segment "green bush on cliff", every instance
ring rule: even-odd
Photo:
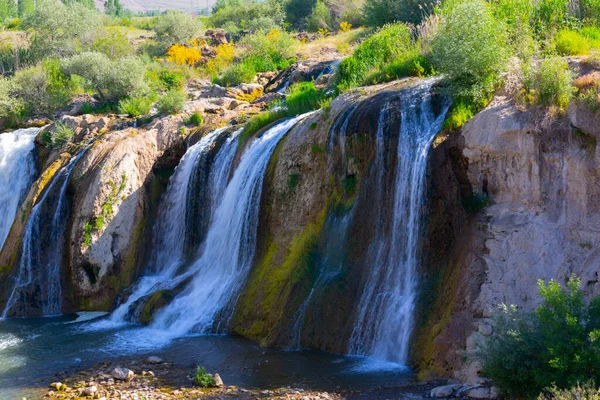
[[[569,56],[584,55],[589,53],[591,45],[589,40],[578,32],[566,29],[559,30],[554,38],[554,45],[557,51],[560,55]]]
[[[119,113],[126,114],[131,117],[135,118],[146,115],[150,112],[153,102],[152,98],[146,97],[134,97],[132,98],[123,99],[119,102],[118,107]]]
[[[55,131],[51,135],[50,141],[52,149],[60,149],[69,142],[70,142],[74,135],[74,131],[63,123],[57,122],[55,125]]]
[[[453,2],[447,2],[441,11],[442,21],[431,41],[432,60],[435,70],[448,76],[450,92],[456,99],[479,105],[483,104],[487,101],[498,84],[499,76],[503,69],[507,58],[506,31],[504,25],[496,20],[490,5],[483,0],[468,0],[457,3]]]
[[[414,56],[417,51],[411,37],[410,29],[405,24],[393,24],[384,27],[376,33],[365,40],[355,51],[353,55],[343,60],[339,67],[336,79],[336,85],[339,90],[346,90],[360,85],[364,83],[368,75],[375,70],[393,62],[401,62]]]
[[[180,113],[183,109],[185,102],[186,98],[186,94],[184,92],[176,90],[170,90],[164,95],[160,98],[157,104],[158,111],[162,114],[175,114]]]
[[[298,115],[321,108],[319,107],[327,97],[325,91],[316,88],[314,82],[302,82],[293,85],[288,88],[288,94],[286,101],[288,112],[288,116],[292,117]]]
[[[526,72],[525,83],[525,90],[527,93],[527,100],[532,103],[539,103],[549,106],[555,106],[562,110],[566,110],[574,93],[573,80],[573,74],[570,70],[568,63],[565,59],[558,57],[554,57],[543,60],[536,66]]]
[[[596,297],[588,306],[584,300],[579,278],[571,277],[568,281],[566,289],[552,279],[547,285],[543,281],[539,281],[539,291],[543,302],[534,313],[519,312],[516,307],[504,307],[502,311],[496,315],[493,334],[476,354],[482,362],[484,374],[492,379],[507,396],[520,398],[525,397],[534,398],[545,388],[555,385],[559,389],[565,389],[600,376],[600,297]]]
[[[568,389],[559,389],[555,386],[545,390],[538,398],[538,400],[600,400],[600,388],[599,390],[593,380],[586,383],[580,383]]]
[[[253,135],[262,129],[270,124],[287,116],[287,111],[282,108],[278,108],[280,109],[269,110],[253,116],[250,120],[246,123],[242,132],[239,136],[238,143],[240,147],[248,141]]]

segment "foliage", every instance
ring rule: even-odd
[[[567,61],[558,57],[553,57],[541,61],[537,67],[527,72],[525,82],[525,89],[531,102],[535,103],[539,103],[550,106],[552,105],[557,106],[562,110],[566,110],[569,104],[573,94],[573,73],[571,72]]]
[[[322,29],[329,31],[333,29],[333,22],[330,10],[324,2],[320,0],[318,0],[313,8],[311,13],[307,16],[305,21],[306,29],[311,32],[316,32]]]
[[[204,120],[201,114],[197,112],[195,112],[187,119],[186,123],[190,125],[196,126],[200,126],[203,124]]]
[[[587,38],[578,33],[578,32],[566,29],[559,30],[554,38],[554,43],[556,50],[559,54],[567,56],[584,55],[588,53],[590,49],[590,44]]]
[[[92,52],[85,52],[66,59],[62,60],[61,65],[61,70],[68,75],[77,75],[83,77],[96,92],[102,101],[114,102],[126,97],[130,97],[138,95],[146,91],[148,88],[144,78],[144,73],[145,69],[143,65],[137,58],[129,57],[116,61],[112,61],[104,54]]]
[[[346,21],[342,21],[340,24],[340,31],[345,33],[350,32],[352,28],[352,24],[351,24]]]
[[[454,103],[447,116],[444,122],[443,128],[449,130],[455,130],[461,127],[469,120],[474,116],[476,111],[472,105],[463,101],[459,101]]]
[[[8,78],[0,77],[0,118],[6,119],[12,122],[14,122],[20,115],[22,113],[23,105],[21,100],[12,96],[14,88],[14,84],[12,80]]]
[[[253,116],[245,125],[243,130],[239,136],[238,143],[240,147],[244,144],[256,133],[265,127],[287,116],[287,110],[279,108],[279,109],[269,110]]]
[[[191,39],[197,36],[202,28],[202,24],[200,20],[191,14],[171,10],[162,14],[156,18],[154,29],[158,40],[169,45],[178,43],[181,44],[186,43]]]
[[[409,76],[422,77],[432,75],[434,72],[428,59],[416,51],[412,52],[407,52],[406,55],[391,63],[380,67],[368,76],[365,81],[369,84],[376,84],[383,83]]]
[[[285,11],[285,19],[292,25],[296,27],[300,27],[304,22],[306,18],[310,15],[318,0],[287,0],[284,7]]]
[[[224,43],[219,45],[215,48],[216,56],[208,61],[205,68],[207,72],[211,75],[215,76],[226,69],[233,61],[235,53],[235,45],[228,43]]]
[[[250,33],[260,31],[264,31],[283,26],[284,22],[284,11],[280,0],[267,0],[263,1],[251,0],[243,0],[234,5],[230,4],[217,8],[219,9],[210,16],[209,23],[215,27],[223,28],[233,35],[238,35],[243,32]]]
[[[54,149],[60,149],[69,142],[70,142],[74,135],[73,130],[64,124],[59,122],[55,123],[55,129],[51,136],[51,147]]]
[[[476,104],[481,104],[485,102],[495,88],[500,73],[503,69],[507,60],[506,32],[503,25],[496,20],[489,5],[483,0],[466,0],[454,6],[446,6],[442,11],[444,17],[431,42],[432,56],[432,61],[436,71],[443,73],[450,79],[450,91],[455,98]]]
[[[544,389],[555,384],[557,389],[565,389],[594,378],[600,374],[600,297],[596,298],[588,305],[584,302],[580,279],[571,276],[565,289],[557,282],[552,280],[546,285],[543,281],[539,281],[539,290],[543,303],[534,313],[521,313],[514,307],[503,307],[502,313],[496,314],[494,332],[477,354],[483,363],[483,373],[493,379],[506,395],[513,397],[535,397]]]
[[[153,103],[153,99],[146,97],[134,97],[120,100],[118,106],[119,113],[126,114],[131,117],[136,118],[145,115],[149,113]]]
[[[120,1],[121,0],[106,0],[104,3],[104,9],[106,14],[112,16],[118,17],[124,14],[124,9]]]
[[[588,74],[580,77],[576,79],[573,83],[574,86],[577,90],[577,95],[579,99],[588,105],[593,112],[596,112],[600,107],[599,84],[599,80],[598,75],[594,74]]]
[[[194,383],[198,386],[205,388],[213,386],[215,383],[214,379],[211,375],[207,373],[204,367],[197,366],[196,372],[194,376]]]
[[[575,386],[564,390],[558,389],[555,384],[550,388],[545,390],[538,398],[538,400],[600,400],[600,391],[593,380],[589,381],[589,382],[582,384],[578,382]]]
[[[81,50],[89,49],[96,33],[100,30],[101,22],[96,12],[79,3],[75,3],[68,6],[57,0],[38,0],[34,12],[24,20],[24,27],[32,29],[31,48],[39,59],[54,55],[62,57],[72,55]]]
[[[435,1],[431,0],[366,0],[364,6],[364,16],[365,22],[368,26],[377,27],[382,26],[386,24],[400,22],[418,24],[432,12],[436,3]]]
[[[164,95],[159,99],[157,106],[158,109],[161,114],[175,114],[179,113],[183,110],[184,104],[186,100],[186,95],[182,91],[176,90],[170,90]]]
[[[175,44],[169,48],[167,52],[168,60],[170,62],[181,65],[188,65],[193,66],[198,64],[202,59],[202,55],[199,50],[188,46],[179,44]]]
[[[415,51],[415,47],[411,39],[411,35],[407,26],[402,24],[394,24],[383,28],[373,35],[365,40],[356,50],[353,55],[343,60],[339,67],[336,79],[336,84],[339,90],[344,90],[361,85],[365,80],[367,76],[373,69],[382,67],[392,62],[397,62],[413,55]]]
[[[105,54],[108,57],[113,60],[121,59],[133,55],[133,48],[129,42],[127,35],[121,29],[115,28],[106,28],[99,32],[94,39],[91,47],[93,51]]]
[[[244,38],[243,43],[247,49],[246,57],[260,57],[270,61],[277,66],[281,65],[286,61],[294,57],[297,44],[291,35],[278,29],[274,29],[265,34],[259,33],[248,35]]]
[[[14,79],[14,89],[13,96],[17,97],[23,103],[23,110],[26,115],[49,115],[56,109],[65,106],[70,100],[69,80],[60,70],[57,61],[50,60],[41,65],[21,70],[16,73]]]
[[[292,85],[288,89],[288,94],[286,101],[288,112],[288,116],[296,116],[320,108],[320,104],[324,101],[327,96],[325,91],[316,88],[314,82],[303,82]]]
[[[224,86],[236,86],[245,83],[252,82],[254,79],[256,74],[256,70],[252,64],[248,62],[241,62],[239,63],[235,63],[230,66],[220,79],[215,79],[215,81]]]

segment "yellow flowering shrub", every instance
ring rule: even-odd
[[[216,57],[208,61],[206,65],[206,71],[210,74],[216,74],[225,69],[232,63],[234,58],[235,52],[235,46],[230,43],[223,43],[216,47]]]
[[[167,60],[171,62],[175,63],[179,65],[188,65],[193,66],[197,64],[201,61],[202,57],[201,53],[197,49],[188,47],[184,45],[179,44],[175,44],[168,49],[167,54]]]
[[[343,32],[349,32],[352,28],[352,24],[349,23],[345,21],[344,21],[340,23],[340,30]]]

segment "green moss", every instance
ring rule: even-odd
[[[300,180],[300,174],[296,173],[293,173],[289,175],[288,180],[288,191],[290,192],[294,192]]]

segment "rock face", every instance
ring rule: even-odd
[[[471,227],[466,227],[464,238],[455,240],[452,251],[456,283],[445,283],[442,291],[446,297],[446,316],[437,316],[439,334],[433,336],[432,358],[434,370],[443,373],[455,372],[461,378],[472,378],[480,367],[475,363],[462,363],[461,354],[474,350],[478,342],[493,332],[488,320],[500,303],[514,304],[525,310],[533,310],[538,304],[537,279],[555,279],[564,284],[571,274],[581,277],[584,290],[588,296],[599,294],[598,273],[600,265],[599,247],[600,215],[600,172],[598,140],[600,133],[599,116],[591,113],[585,105],[576,102],[571,105],[566,116],[558,120],[547,119],[544,110],[534,108],[522,110],[510,99],[498,96],[487,108],[465,125],[450,147],[450,152],[461,153],[468,173],[462,179],[474,189],[476,196],[489,199],[490,205],[481,211]]]

